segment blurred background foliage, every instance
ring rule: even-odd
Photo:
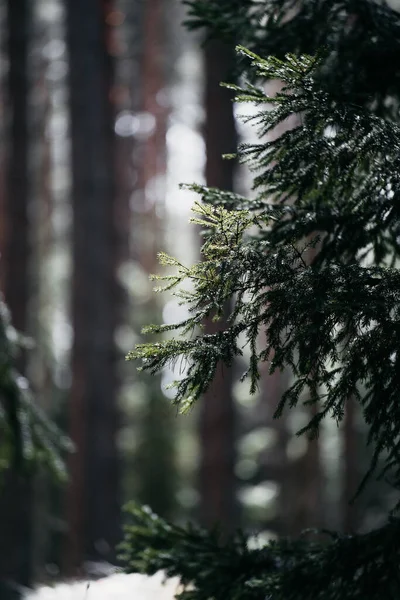
[[[362,531],[381,524],[395,492],[382,481],[372,484],[356,504],[349,504],[370,461],[364,449],[365,431],[356,405],[350,403],[343,428],[327,420],[318,439],[309,441],[294,434],[310,418],[305,406],[276,421],[271,417],[291,373],[264,374],[258,393],[252,397],[240,382],[241,362],[230,371],[221,371],[200,406],[178,420],[166,385],[180,373],[166,370],[160,379],[139,373],[123,358],[141,338],[142,325],[152,322],[175,322],[185,310],[171,297],[153,295],[149,274],[158,272],[157,252],[164,250],[190,265],[197,257],[201,241],[196,228],[188,225],[193,194],[178,184],[196,182],[249,194],[250,177],[244,166],[220,159],[222,154],[234,152],[238,141],[251,140],[254,133],[239,119],[230,92],[217,84],[234,79],[232,63],[233,40],[206,42],[198,34],[184,30],[185,8],[179,0],[5,0],[0,3],[0,284],[15,330],[3,309],[0,337],[0,370],[14,375],[10,381],[0,377],[0,466],[8,460],[0,491],[0,579],[27,585],[71,575],[95,574],[94,563],[115,561],[115,547],[121,538],[121,507],[128,499],[147,504],[160,515],[181,523],[191,519],[207,526],[219,521],[227,532],[240,527],[265,539],[294,534],[308,527],[325,527],[347,532]],[[29,435],[15,445],[22,431],[7,429],[5,417],[14,393],[31,416]],[[38,453],[47,460],[35,469],[21,470],[17,453],[10,463],[12,447],[33,458]],[[57,451],[63,456],[70,479],[63,483],[53,477],[45,462],[58,470]],[[16,330],[33,341],[14,358]],[[76,448],[71,452],[66,436]]]

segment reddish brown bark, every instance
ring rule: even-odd
[[[138,218],[142,224],[142,234],[139,233],[140,246],[138,250],[139,262],[146,272],[151,273],[155,272],[158,266],[157,253],[160,249],[160,214],[163,209],[164,198],[161,185],[156,193],[154,184],[157,180],[161,183],[166,174],[166,134],[168,111],[165,100],[166,95],[165,50],[165,43],[166,39],[165,30],[166,25],[164,12],[166,3],[162,0],[146,0],[143,17],[143,56],[141,74],[141,106],[142,114],[154,119],[154,127],[150,134],[142,142],[138,141],[138,153],[140,157],[138,164],[138,176],[137,189],[141,192],[137,199],[136,209],[139,213]]]
[[[209,526],[219,523],[226,532],[232,531],[237,525],[236,480],[234,472],[235,458],[235,408],[232,393],[232,374],[230,370],[219,367],[212,385],[201,401],[200,426],[200,439],[201,449],[199,478],[200,496],[200,518],[203,524]],[[233,190],[235,161],[222,160],[222,154],[236,152],[237,139],[233,113],[232,93],[219,85],[221,81],[226,81],[231,76],[232,56],[231,50],[217,40],[207,43],[204,54],[205,66],[205,98],[206,118],[205,129],[206,159],[206,181],[208,186],[217,187],[226,190]],[[224,327],[221,323],[215,324],[210,321],[206,323],[206,333],[211,333],[217,328]]]

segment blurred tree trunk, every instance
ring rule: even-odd
[[[232,531],[237,525],[236,480],[234,472],[235,460],[235,408],[232,393],[232,372],[219,366],[214,381],[201,402],[200,425],[200,517],[203,524],[209,526],[219,523],[225,532]],[[209,41],[204,50],[205,69],[205,104],[206,114],[205,133],[206,155],[206,182],[208,186],[218,187],[225,190],[232,190],[234,185],[235,162],[221,159],[223,154],[236,152],[237,146],[237,138],[233,112],[232,94],[229,90],[220,87],[220,82],[230,78],[233,61],[232,50],[219,41]],[[206,333],[212,333],[223,327],[223,323],[212,323],[210,319],[206,324]]]
[[[133,113],[138,112],[139,108],[140,79],[139,68],[142,46],[142,0],[119,0],[123,21],[124,41],[124,51],[123,56],[119,58],[122,72],[114,94],[115,113],[126,111]],[[132,233],[134,222],[130,205],[133,192],[136,187],[137,169],[134,158],[136,146],[136,141],[131,134],[116,136],[115,144],[116,148],[116,219],[119,243],[118,262],[120,266],[129,263],[132,258]],[[130,299],[125,288],[123,293],[125,300],[125,309],[131,313],[133,308],[129,306]]]
[[[343,480],[342,503],[342,524],[343,532],[348,534],[356,532],[358,523],[357,506],[350,504],[355,495],[359,481],[359,473],[357,457],[357,431],[355,423],[358,405],[355,398],[350,398],[346,404],[345,410],[344,425],[342,433],[343,445],[343,455],[344,467]]]
[[[286,387],[288,376],[286,372],[276,371],[272,374],[269,373],[270,361],[261,369],[261,396],[259,404],[257,424],[266,425],[274,433],[275,443],[272,448],[268,446],[261,454],[261,481],[274,481],[278,486],[278,493],[276,501],[276,508],[273,512],[273,517],[268,519],[268,510],[265,521],[261,524],[263,529],[268,529],[279,535],[287,535],[290,531],[290,516],[293,504],[293,498],[288,487],[290,485],[289,478],[288,442],[290,437],[285,413],[278,419],[272,418]]]
[[[35,352],[29,354],[29,381],[36,392],[37,402],[45,413],[53,420],[55,413],[55,391],[52,378],[50,354],[49,350],[48,321],[51,321],[49,306],[52,300],[52,291],[54,283],[48,268],[54,251],[52,222],[53,212],[53,199],[51,185],[52,164],[50,136],[49,132],[51,120],[51,99],[46,80],[46,71],[49,65],[47,60],[42,60],[38,66],[38,73],[33,90],[37,99],[32,120],[32,152],[35,161],[30,189],[30,194],[35,203],[35,213],[32,219],[32,252],[31,263],[35,278],[32,282],[30,294],[31,313],[30,318],[33,337],[35,341]],[[48,549],[52,533],[49,523],[52,512],[50,498],[53,485],[58,491],[60,486],[53,481],[49,473],[40,470],[35,479],[34,490],[32,561],[33,579],[40,582],[46,575],[45,567],[48,557]],[[35,42],[37,50],[46,44],[45,36],[39,34]]]
[[[140,237],[140,247],[138,247],[138,256],[142,267],[149,273],[153,273],[158,267],[157,253],[160,249],[161,215],[165,207],[166,147],[166,133],[168,110],[166,99],[166,79],[165,58],[167,37],[166,32],[166,22],[164,14],[168,0],[145,0],[143,14],[143,41],[141,73],[141,106],[143,126],[148,122],[148,132],[141,135],[142,141],[138,142],[140,158],[138,162],[138,177],[137,188],[140,192],[135,209],[142,213],[139,217],[142,222],[142,232],[138,232]]]
[[[136,230],[137,257],[141,267],[148,274],[158,271],[157,253],[161,250],[163,243],[163,214],[165,210],[166,150],[166,135],[168,114],[167,75],[168,71],[166,58],[169,54],[166,12],[171,0],[146,0],[143,6],[143,42],[141,72],[141,88],[140,109],[143,120],[147,119],[149,123],[148,132],[137,144],[138,156],[138,176],[135,209],[138,213],[136,219],[140,224],[140,230]],[[152,509],[162,516],[171,517],[175,506],[176,475],[175,460],[175,415],[161,389],[161,378],[152,376],[143,380],[146,385],[146,401],[139,419],[139,441],[135,458],[138,483],[137,492],[138,501],[150,505]],[[146,302],[146,311],[151,322],[160,320],[160,306],[153,294]]]
[[[292,523],[289,533],[292,535],[298,535],[301,531],[311,528],[322,528],[325,524],[325,518],[323,502],[323,488],[325,475],[322,466],[320,436],[312,438],[305,437],[307,443],[305,453],[296,460],[292,461],[290,473],[290,482],[288,489],[291,496],[296,495],[296,500],[291,517]],[[315,403],[310,406],[305,407],[307,421],[311,421],[318,413],[320,408],[319,403]],[[318,246],[314,249],[309,251],[309,259],[311,263],[318,251]]]
[[[324,519],[322,503],[323,485],[323,476],[320,452],[320,439],[318,437],[313,439],[307,439],[307,445],[305,454],[298,459],[293,461],[291,468],[292,489],[291,494],[296,496],[295,508],[292,514],[292,523],[290,534],[297,535],[302,531],[309,528],[321,528],[324,524]],[[313,404],[308,411],[308,420],[311,420],[318,412],[318,405]]]
[[[72,371],[73,379],[70,403],[70,434],[78,450],[70,462],[71,480],[68,497],[69,546],[66,561],[67,572],[73,572],[86,560],[114,560],[114,551],[120,535],[119,464],[116,440],[118,425],[115,331],[120,296],[116,279],[116,267],[118,248],[115,220],[115,197],[113,112],[111,98],[113,75],[113,64],[108,45],[108,25],[112,3],[98,0],[68,0],[65,4],[67,16],[67,39],[70,63],[69,82],[72,154],[73,258],[72,313],[74,336],[72,354]]]
[[[26,333],[27,329],[29,286],[29,259],[28,186],[28,154],[29,146],[28,123],[28,54],[31,4],[29,0],[7,0],[7,49],[9,64],[7,83],[7,104],[10,111],[6,139],[8,144],[7,148],[5,181],[6,187],[3,204],[2,225],[2,283],[5,299],[11,311],[13,323],[18,330]],[[31,577],[31,519],[32,485],[31,478],[9,470],[5,476],[0,491],[0,582],[9,580],[24,585],[29,585]],[[0,589],[1,598],[15,597],[15,592]],[[19,368],[24,370],[26,357],[20,356]]]

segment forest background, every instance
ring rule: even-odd
[[[178,0],[35,0],[10,0],[0,3],[0,129],[0,286],[17,330],[28,337],[27,347],[18,358],[18,367],[29,379],[37,405],[74,443],[76,452],[63,454],[69,478],[56,477],[43,467],[21,474],[12,469],[3,472],[0,499],[0,579],[28,585],[34,581],[52,581],[68,575],[98,575],[99,562],[116,563],[115,546],[121,538],[122,506],[128,499],[147,504],[159,514],[180,523],[191,519],[208,526],[218,522],[227,533],[241,527],[266,539],[280,535],[294,535],[311,526],[348,532],[365,531],[381,524],[394,501],[394,490],[381,481],[373,483],[355,504],[350,503],[370,462],[363,443],[366,434],[355,404],[349,403],[343,427],[327,420],[318,439],[309,440],[292,435],[310,418],[307,404],[276,421],[272,416],[291,373],[269,374],[266,366],[258,393],[252,397],[240,382],[241,363],[220,373],[199,407],[178,420],[167,385],[177,374],[166,369],[161,379],[138,373],[123,357],[141,340],[141,325],[151,322],[173,322],[185,315],[176,300],[154,297],[149,274],[159,271],[157,253],[163,250],[192,265],[202,241],[188,221],[194,197],[188,190],[179,190],[179,183],[203,183],[248,194],[250,177],[244,166],[222,159],[222,154],[234,152],[239,140],[247,140],[253,133],[237,118],[240,111],[218,82],[233,80],[232,48],[215,41],[204,44],[202,37],[184,30],[185,8]]]

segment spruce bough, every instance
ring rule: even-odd
[[[396,13],[373,2],[232,2],[191,1],[191,26],[207,26],[210,35],[218,35],[230,42],[239,39],[251,49],[237,48],[247,83],[234,86],[237,102],[250,102],[259,108],[251,119],[257,128],[259,143],[239,146],[239,158],[255,172],[253,199],[197,185],[189,186],[202,197],[195,207],[194,221],[200,224],[205,235],[201,262],[190,268],[162,253],[161,262],[174,268],[174,274],[158,278],[189,308],[189,316],[183,323],[147,327],[149,333],[175,332],[173,339],[138,346],[127,358],[142,360],[142,368],[154,374],[168,364],[186,363],[184,378],[176,382],[175,403],[184,411],[199,399],[208,386],[219,362],[230,365],[246,344],[250,350],[249,365],[242,378],[248,379],[251,393],[257,389],[260,363],[271,360],[271,371],[290,366],[295,380],[282,397],[276,416],[303,401],[317,404],[317,413],[300,433],[316,434],[325,416],[341,421],[348,398],[358,400],[369,431],[368,442],[373,450],[372,464],[361,485],[374,473],[389,479],[396,488],[400,483],[400,277],[398,268],[400,229],[398,202],[400,190],[399,62],[387,64],[388,57],[400,56],[400,20]],[[187,600],[239,598],[300,599],[400,598],[400,540],[396,505],[383,528],[361,536],[327,535],[327,540],[282,540],[251,551],[241,535],[222,546],[215,534],[172,526],[144,509],[132,508],[133,524],[127,527],[123,554],[129,568],[151,573],[161,568],[195,586],[181,595]],[[202,324],[206,315],[218,320],[229,298],[232,309],[225,328],[212,335],[203,333]],[[297,123],[273,141],[266,134],[295,114]],[[265,82],[280,79],[284,88],[272,97],[265,94]],[[264,59],[257,52],[266,51],[276,54]]]
[[[73,450],[72,443],[48,418],[37,403],[28,380],[22,375],[17,366],[19,355],[24,347],[29,346],[27,339],[17,332],[12,324],[9,310],[0,294],[0,493],[5,480],[4,473],[11,468],[21,474],[26,475],[28,471],[36,469],[40,465],[45,468],[57,479],[64,481],[67,476],[65,466],[62,455]]]

